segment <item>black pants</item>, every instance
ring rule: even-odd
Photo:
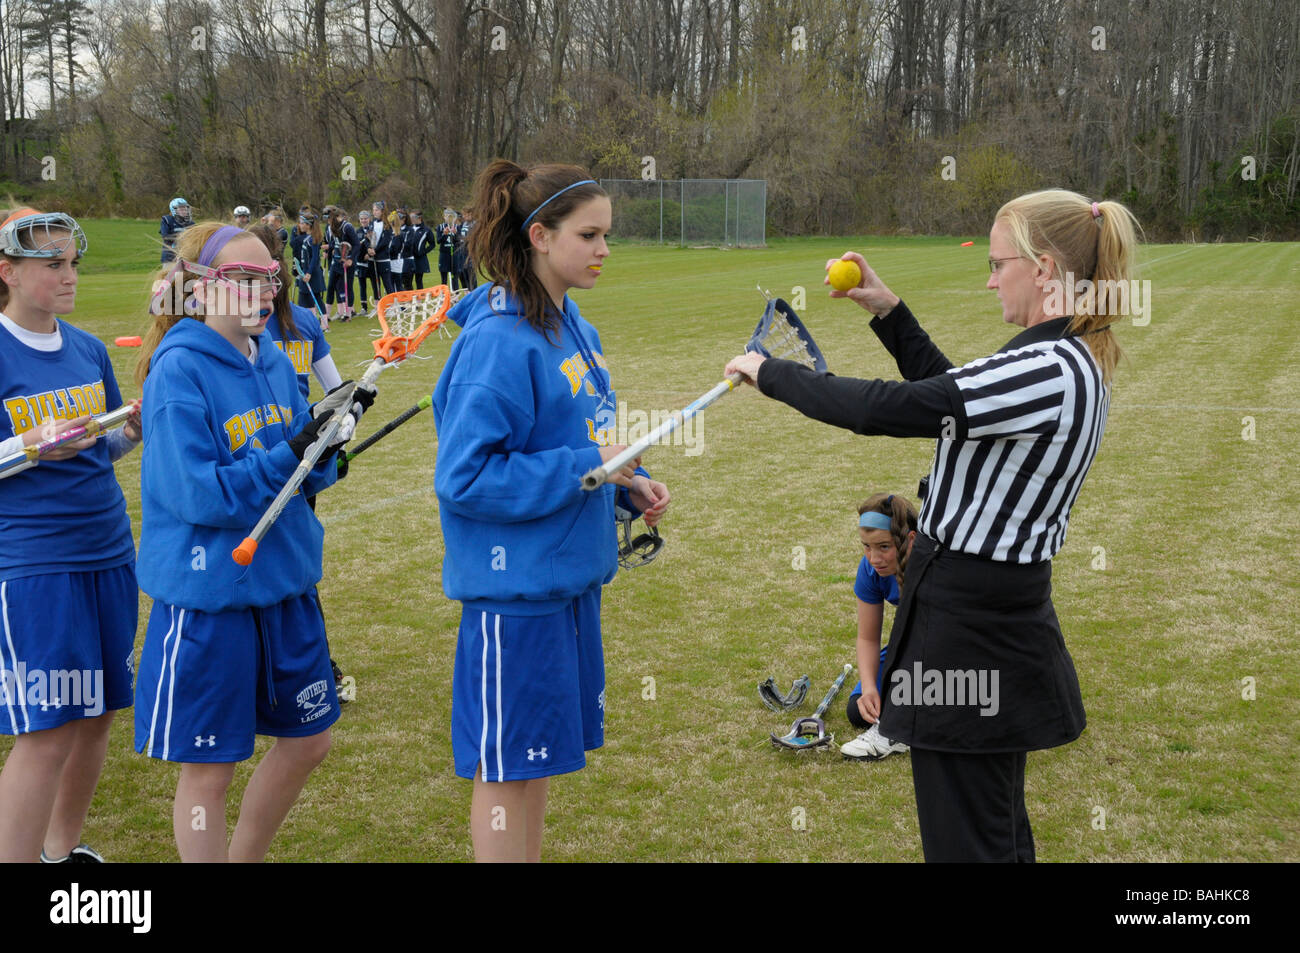
[[[390,294],[394,292],[394,277],[389,267],[388,261],[380,261],[375,263],[379,279],[382,283],[384,295]],[[380,297],[380,293],[376,290],[376,298]]]
[[[1034,862],[1035,854],[1032,833],[1024,802],[1025,752],[1001,753],[947,753],[913,747],[910,753],[922,844],[926,862]]]

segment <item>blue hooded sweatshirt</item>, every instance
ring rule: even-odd
[[[458,303],[449,316],[463,326],[433,393],[433,409],[439,437],[435,481],[446,553],[441,574],[445,594],[469,608],[511,615],[543,615],[558,611],[579,595],[612,579],[617,569],[617,544],[613,530],[615,486],[607,484],[592,493],[580,489],[581,475],[601,464],[599,446],[613,442],[617,406],[597,333],[566,296],[562,326],[548,338],[528,324],[517,301],[502,286],[484,284]]]
[[[166,333],[153,357],[144,388],[141,539],[136,571],[140,587],[155,599],[171,605],[210,612],[274,604],[311,590],[321,577],[323,529],[305,501],[338,478],[334,456],[323,457],[263,539],[250,567],[237,566],[231,555],[290,477],[298,462],[286,442],[311,419],[291,361],[269,339],[260,340],[255,364],[212,329],[196,319],[182,319]]]

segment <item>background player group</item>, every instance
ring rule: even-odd
[[[368,316],[383,295],[398,291],[425,288],[426,275],[432,275],[431,259],[436,262],[439,280],[431,283],[448,285],[454,292],[472,290],[477,284],[477,271],[471,266],[467,239],[474,225],[472,214],[445,207],[436,225],[427,223],[422,209],[398,206],[390,211],[387,201],[378,200],[352,217],[343,207],[326,204],[319,212],[311,205],[302,205],[290,226],[284,210],[276,208],[260,217],[291,251],[296,303],[314,313],[326,331],[331,320],[349,321],[354,315]],[[163,243],[162,263],[173,260],[176,238],[195,222],[192,208],[183,197],[172,199],[168,214],[162,218],[159,231]],[[252,211],[242,204],[234,208],[230,220],[239,228],[248,228]]]
[[[105,672],[108,682],[96,705],[27,706],[20,692],[7,691],[0,730],[18,737],[0,777],[0,859],[95,859],[78,840],[103,760],[111,712],[130,705],[135,603],[129,528],[110,462],[144,438],[139,586],[154,598],[135,687],[136,751],[182,764],[172,819],[180,854],[186,860],[260,860],[312,771],[326,755],[338,707],[315,585],[321,575],[322,532],[306,498],[336,481],[339,469],[327,453],[262,544],[260,562],[275,572],[248,571],[223,558],[259,516],[315,438],[326,415],[308,406],[291,360],[258,342],[287,303],[274,241],[215,221],[183,230],[164,279],[194,290],[183,311],[157,306],[137,371],[144,405],[119,438],[78,440],[4,481],[0,502],[9,546],[0,570],[7,666]],[[490,279],[451,311],[462,328],[432,395],[439,437],[435,481],[445,542],[444,591],[463,605],[453,681],[452,735],[455,771],[474,781],[470,836],[482,860],[539,860],[550,776],[578,770],[603,739],[605,696],[600,591],[616,572],[615,495],[655,525],[671,502],[667,488],[639,467],[623,469],[595,493],[580,490],[580,476],[624,449],[609,443],[615,397],[599,337],[567,293],[594,285],[609,253],[610,202],[598,185],[573,166],[521,167],[500,159],[480,173],[473,204],[483,221],[469,236],[471,257]],[[1083,728],[1081,701],[1041,572],[1062,541],[1071,495],[1060,509],[1052,540],[1027,537],[1048,559],[1004,564],[959,552],[951,564],[905,500],[880,494],[859,507],[859,535],[867,551],[858,580],[860,686],[849,717],[861,723],[892,719],[913,745],[914,780],[926,858],[1033,859],[1023,796],[1024,751],[1072,741]],[[1105,317],[1050,315],[1045,283],[1064,270],[1126,278],[1135,239],[1128,210],[1065,193],[1039,193],[1005,205],[991,235],[991,268],[1006,320],[1026,328],[999,357],[953,369],[859,255],[863,279],[847,296],[878,316],[873,328],[899,360],[908,384],[836,378],[747,353],[726,368],[818,419],[866,433],[936,436],[940,409],[958,409],[962,444],[1000,428],[980,407],[982,381],[1029,361],[1038,386],[1064,362],[1083,368],[1078,382],[1057,382],[1057,390],[1088,386],[1102,426],[1116,350]],[[72,311],[84,235],[70,217],[19,210],[0,228],[5,398],[4,449],[27,444],[122,403],[103,344],[57,318]],[[898,600],[904,591],[886,668],[953,648],[935,633],[986,628],[1034,639],[1032,656],[1011,644],[1028,694],[1045,681],[1061,711],[1042,733],[1042,699],[988,726],[946,712],[933,722],[883,704],[879,683],[880,603]],[[223,823],[235,763],[250,757],[258,733],[277,738],[251,777],[230,842]],[[1028,426],[1008,384],[997,386],[999,412],[1016,426],[998,439],[1042,441],[1055,425],[1036,386],[1040,422]],[[1090,253],[1036,254],[1056,231],[1093,229]],[[374,396],[359,390],[350,411],[354,425]],[[98,546],[87,549],[81,529],[101,523]],[[996,612],[978,604],[987,586],[998,588]],[[987,777],[1008,777],[993,799]],[[91,480],[100,492],[67,492]],[[935,469],[948,459],[941,439]]]

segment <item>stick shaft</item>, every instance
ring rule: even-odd
[[[280,515],[290,499],[319,461],[326,448],[333,444],[344,418],[350,411],[352,402],[348,401],[337,408],[327,423],[321,429],[317,438],[308,448],[289,480],[277,495],[249,535],[253,543],[259,543]],[[373,384],[387,364],[380,358],[375,358],[356,386]]]
[[[646,449],[662,440],[725,394],[735,389],[744,378],[739,374],[733,374],[723,380],[680,411],[676,411],[658,427],[619,454],[582,477],[583,489],[594,490],[605,482],[610,474],[616,472],[644,453]]]
[[[846,664],[844,668],[829,690],[812,717],[820,720],[841,689],[849,673],[852,669],[852,665]]]
[[[431,405],[431,395],[426,395],[421,401],[388,423],[382,428],[371,435],[346,454],[346,459],[350,461],[416,415]]]
[[[113,411],[94,417],[87,425],[72,428],[52,438],[35,444],[7,455],[0,460],[0,473],[15,470],[25,469],[36,462],[40,456],[67,442],[103,432],[125,423],[131,412],[131,405],[127,403]]]

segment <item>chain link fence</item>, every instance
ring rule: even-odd
[[[690,245],[761,247],[765,245],[766,205],[766,180],[685,179],[675,180],[602,179],[599,183],[611,197],[613,213],[612,235],[620,240]]]

